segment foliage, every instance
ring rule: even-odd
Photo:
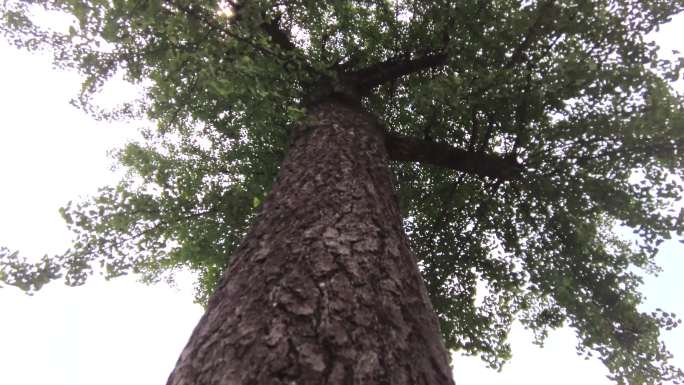
[[[179,267],[198,271],[197,300],[204,303],[272,182],[287,145],[289,129],[305,115],[305,103],[345,84],[344,75],[385,63],[443,56],[444,61],[385,79],[363,95],[363,103],[392,132],[439,142],[475,153],[492,154],[517,162],[524,171],[514,180],[501,180],[415,163],[393,164],[407,231],[417,254],[449,348],[480,355],[496,369],[511,355],[505,338],[515,318],[536,332],[540,344],[549,329],[568,324],[577,330],[579,354],[597,353],[620,385],[682,381],[682,372],[668,364],[669,354],[658,338],[659,330],[681,323],[669,312],[640,313],[639,274],[658,271],[652,260],[660,243],[683,230],[684,213],[677,204],[683,190],[684,104],[668,83],[680,78],[684,60],[662,60],[645,36],[684,8],[682,0],[654,1],[600,0],[518,1],[275,1],[109,0],[12,1],[2,5],[2,30],[8,40],[25,49],[52,49],[57,65],[79,70],[84,75],[83,92],[75,103],[100,118],[122,118],[140,113],[157,122],[157,129],[146,132],[144,143],[131,143],[116,155],[130,173],[118,186],[103,188],[94,199],[63,208],[63,216],[75,233],[74,247],[63,255],[32,264],[5,249],[0,251],[0,280],[30,291],[62,275],[69,284],[81,284],[98,263],[110,277],[133,272],[155,282]],[[100,111],[91,98],[116,72],[147,88],[147,99],[114,111]],[[67,28],[49,29],[33,22],[47,11],[71,14]],[[637,242],[618,237],[617,226],[635,232]]]

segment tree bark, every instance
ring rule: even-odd
[[[343,103],[331,101],[309,108],[309,121],[298,129],[273,189],[261,207],[253,226],[237,251],[168,381],[167,385],[328,384],[393,384],[453,384],[447,356],[417,263],[408,246],[391,181],[383,135],[372,116]]]

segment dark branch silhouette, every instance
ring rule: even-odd
[[[344,75],[345,78],[354,84],[358,91],[363,95],[368,94],[374,87],[385,83],[406,75],[432,68],[440,67],[446,65],[448,55],[444,52],[435,52],[412,58],[405,55],[395,57],[359,70],[349,72]]]
[[[522,172],[522,166],[513,160],[492,155],[455,148],[447,144],[428,141],[387,133],[386,138],[386,144],[390,159],[396,161],[411,161],[443,167],[484,177],[490,177],[502,180],[514,180],[519,178]]]

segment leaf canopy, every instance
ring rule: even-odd
[[[66,206],[61,214],[76,234],[73,249],[33,264],[4,248],[0,252],[0,280],[30,291],[59,276],[74,285],[82,284],[98,263],[109,278],[133,272],[152,282],[169,276],[175,269],[188,268],[198,273],[197,301],[207,299],[272,182],[287,146],[289,130],[306,115],[306,104],[336,92],[355,98],[392,133],[446,145],[473,154],[493,156],[514,163],[520,171],[508,180],[413,162],[392,163],[406,228],[418,257],[448,348],[479,355],[496,369],[511,355],[506,337],[514,319],[534,330],[541,344],[548,330],[568,324],[577,330],[579,354],[598,354],[618,384],[641,384],[683,380],[682,372],[668,363],[670,355],[659,340],[659,331],[681,323],[673,313],[639,311],[641,274],[657,272],[653,259],[660,243],[683,230],[684,212],[681,208],[684,137],[684,104],[670,83],[681,78],[684,59],[663,60],[647,35],[684,9],[684,1],[571,0],[521,1],[360,1],[252,0],[223,2],[178,0],[13,0],[2,3],[2,33],[19,48],[52,50],[58,66],[77,69],[84,77],[82,92],[74,103],[101,119],[144,116],[158,123],[140,142],[127,145],[116,156],[129,173],[118,186],[102,188],[92,200]],[[146,89],[145,98],[114,110],[101,110],[92,98],[117,73]],[[48,27],[45,16],[57,12],[70,15],[63,25]],[[619,235],[632,230],[633,238]]]

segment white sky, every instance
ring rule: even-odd
[[[49,285],[31,298],[13,288],[0,288],[0,385],[143,385],[164,384],[180,352],[201,314],[201,307],[192,304],[191,287],[170,288],[162,284],[152,287],[139,284],[129,276],[108,282],[94,277],[84,287],[68,288],[57,283]],[[0,39],[0,134],[0,244],[30,255],[59,253],[69,246],[70,236],[56,210],[67,202],[94,193],[98,187],[116,182],[117,176],[110,170],[112,162],[105,153],[137,135],[136,124],[106,124],[95,122],[67,103],[80,89],[77,74],[53,71],[48,56],[20,52],[8,46]],[[517,328],[511,336],[514,357],[499,374],[489,369],[477,358],[454,357],[454,374],[458,385],[511,383],[540,384],[611,384],[604,376],[608,373],[597,360],[586,361],[577,357],[573,331],[565,329],[552,333],[544,349],[532,345],[530,332]],[[674,240],[664,244],[657,261],[665,270],[658,278],[649,278],[643,290],[648,298],[645,310],[661,307],[684,317],[684,305],[680,298],[684,290],[682,253],[684,245]],[[684,52],[684,16],[662,29],[657,40],[666,53],[675,48]],[[676,357],[675,363],[684,369],[684,328],[665,333],[665,340]]]

